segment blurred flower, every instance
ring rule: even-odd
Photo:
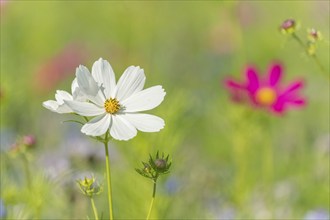
[[[36,139],[34,135],[26,135],[22,137],[19,137],[14,144],[12,144],[11,148],[11,152],[14,153],[21,152],[25,152],[27,148],[31,148],[35,146],[36,142]]]
[[[172,163],[170,162],[169,161],[169,155],[166,156],[166,159],[163,152],[161,157],[160,158],[158,150],[154,159],[150,154],[149,157],[149,161],[148,163],[144,162],[142,162],[143,166],[143,168],[139,169],[135,169],[139,174],[143,176],[151,179],[155,181],[156,182],[159,175],[165,174],[169,173],[169,169],[170,169]]]
[[[64,100],[65,103],[76,113],[83,116],[96,116],[88,122],[82,127],[81,131],[87,135],[95,136],[99,136],[104,134],[110,130],[110,134],[114,139],[121,140],[128,140],[136,136],[138,130],[145,132],[157,132],[164,127],[164,120],[154,115],[138,113],[139,112],[152,109],[158,106],[163,100],[166,93],[161,86],[156,86],[143,90],[145,79],[144,71],[139,67],[131,66],[127,68],[116,85],[115,76],[111,66],[107,61],[101,58],[93,64],[91,75],[87,68],[81,65],[77,69],[76,74],[79,87],[89,100],[85,102]]]
[[[34,136],[32,135],[25,135],[24,137],[23,135],[22,142],[23,144],[27,146],[32,146],[36,144],[36,140]]]
[[[59,113],[72,113],[73,111],[65,102],[64,104],[64,100],[71,100],[84,101],[86,100],[84,96],[79,88],[76,77],[72,82],[71,89],[72,95],[65,91],[61,90],[57,90],[55,96],[56,101],[52,100],[45,101],[42,105],[46,108],[54,112]]]
[[[315,55],[317,47],[317,42],[322,40],[322,36],[321,32],[316,30],[317,29],[312,28],[307,31],[308,34],[307,35],[308,42],[307,40],[307,47],[306,49],[308,54],[311,55]]]
[[[292,106],[301,107],[305,105],[305,99],[300,97],[297,92],[303,87],[303,81],[296,81],[292,83],[284,88],[280,83],[280,79],[283,71],[283,67],[279,64],[276,63],[271,65],[268,73],[268,77],[264,79],[258,74],[256,69],[250,66],[247,67],[245,72],[246,76],[246,82],[238,82],[228,78],[225,82],[227,88],[231,94],[234,100],[239,102],[247,100],[254,105],[252,106],[265,108],[269,110],[274,113],[284,113],[288,106]]]
[[[214,215],[215,219],[235,219],[237,214],[236,215],[236,210],[232,207],[222,207],[217,210]]]
[[[4,218],[5,217],[7,213],[6,212],[5,206],[1,198],[0,201],[0,218]]]
[[[284,21],[280,27],[281,32],[285,34],[291,34],[295,32],[297,28],[297,25],[295,20],[293,19],[288,19]]]
[[[307,213],[304,218],[304,220],[329,220],[330,218],[329,212],[325,211],[327,210],[320,209],[316,209],[318,210],[312,210],[308,212]]]
[[[3,13],[3,9],[8,2],[8,0],[0,0],[0,7],[1,11],[0,15],[1,17]]]
[[[165,183],[165,190],[166,190],[168,194],[172,195],[178,192],[181,184],[177,177],[170,177],[170,179],[169,177]]]
[[[68,76],[73,74],[72,70],[81,63],[85,61],[86,54],[85,50],[80,44],[74,43],[75,44],[70,44],[64,47],[65,48],[41,66],[36,76],[36,84],[35,88],[44,91],[48,91]]]
[[[307,34],[308,32],[307,36],[308,40],[315,43],[317,41],[319,41],[323,39],[321,32],[316,30],[317,29],[312,28],[310,29],[308,29]]]
[[[79,188],[83,194],[87,196],[92,197],[95,195],[99,195],[103,190],[103,188],[96,180],[94,176],[90,177],[86,177],[83,179],[77,180],[77,183]]]

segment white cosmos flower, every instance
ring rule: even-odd
[[[83,102],[74,100],[63,100],[75,113],[84,116],[95,116],[82,127],[81,131],[87,135],[94,136],[99,136],[104,134],[109,130],[112,137],[118,140],[128,140],[136,136],[138,130],[145,132],[156,132],[163,128],[165,124],[163,119],[153,115],[141,113],[140,112],[152,109],[158,106],[163,100],[166,93],[160,85],[151,87],[143,90],[146,78],[143,69],[133,66],[128,67],[120,78],[116,85],[115,75],[110,64],[101,58],[94,63],[91,74],[85,66],[78,66],[76,73],[77,80],[80,90],[84,93],[88,100]]]
[[[54,112],[59,113],[72,113],[73,111],[68,105],[64,103],[64,100],[71,100],[84,101],[86,100],[85,96],[80,89],[77,82],[77,79],[75,78],[72,83],[71,88],[72,95],[69,93],[65,91],[61,90],[57,90],[55,96],[56,101],[52,100],[45,101],[42,105],[46,108]]]

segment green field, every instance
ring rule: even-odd
[[[165,100],[155,109],[148,112],[164,119],[166,126],[160,132],[152,133],[138,132],[136,137],[128,141],[110,141],[109,148],[111,168],[113,207],[115,219],[146,219],[152,194],[152,182],[138,174],[135,169],[158,151],[170,154],[172,165],[169,173],[159,178],[156,197],[150,218],[160,219],[329,219],[330,193],[330,126],[330,96],[329,59],[330,1],[122,1],[14,1],[1,1],[0,88],[1,181],[0,190],[0,219],[94,219],[89,199],[79,191],[75,180],[93,174],[103,186],[104,192],[94,198],[100,219],[109,219],[104,146],[80,132],[81,124],[63,121],[79,118],[71,114],[57,114],[44,108],[42,102],[53,98],[57,89],[70,91],[71,83],[75,76],[76,67],[81,64],[91,69],[94,62],[101,57],[109,61],[118,79],[128,66],[133,65],[143,67],[146,77],[145,88],[161,84],[166,92]],[[267,68],[274,61],[280,61],[284,67],[283,85],[287,85],[298,79],[304,80],[305,85],[300,94],[307,99],[307,105],[300,109],[291,108],[280,117],[265,110],[233,102],[223,83],[225,78],[230,77],[241,80],[246,64],[256,65],[260,74],[267,75]],[[304,44],[307,40],[307,28],[314,28],[322,32],[323,39],[317,43],[316,53],[317,61],[307,54],[298,42],[290,34],[284,35],[279,30],[280,24],[287,18],[295,19],[298,24],[296,32]],[[37,144],[15,153],[13,147],[25,135],[34,135]]]

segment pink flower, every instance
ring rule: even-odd
[[[261,77],[253,66],[248,66],[245,71],[246,81],[242,83],[231,79],[225,79],[225,85],[231,94],[234,101],[238,102],[242,102],[248,100],[253,106],[261,108],[265,108],[269,110],[274,113],[281,114],[285,112],[289,106],[300,107],[304,106],[306,104],[306,100],[298,94],[300,89],[302,88],[304,84],[303,81],[296,81],[285,87],[280,82],[282,75],[283,71],[283,67],[279,63],[274,63],[270,66],[267,77]]]
[[[65,46],[59,53],[55,55],[39,67],[39,69],[36,74],[35,79],[36,79],[35,84],[35,88],[40,91],[47,91],[51,89],[63,80],[69,76],[75,73],[71,71],[86,59],[86,50],[83,46],[78,43],[72,43]]]

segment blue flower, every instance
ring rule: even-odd
[[[308,212],[307,213],[304,218],[304,220],[329,220],[330,218],[329,212],[323,209],[315,209],[317,210],[312,210]]]
[[[6,216],[6,211],[5,206],[2,200],[0,198],[0,218],[2,218]]]

